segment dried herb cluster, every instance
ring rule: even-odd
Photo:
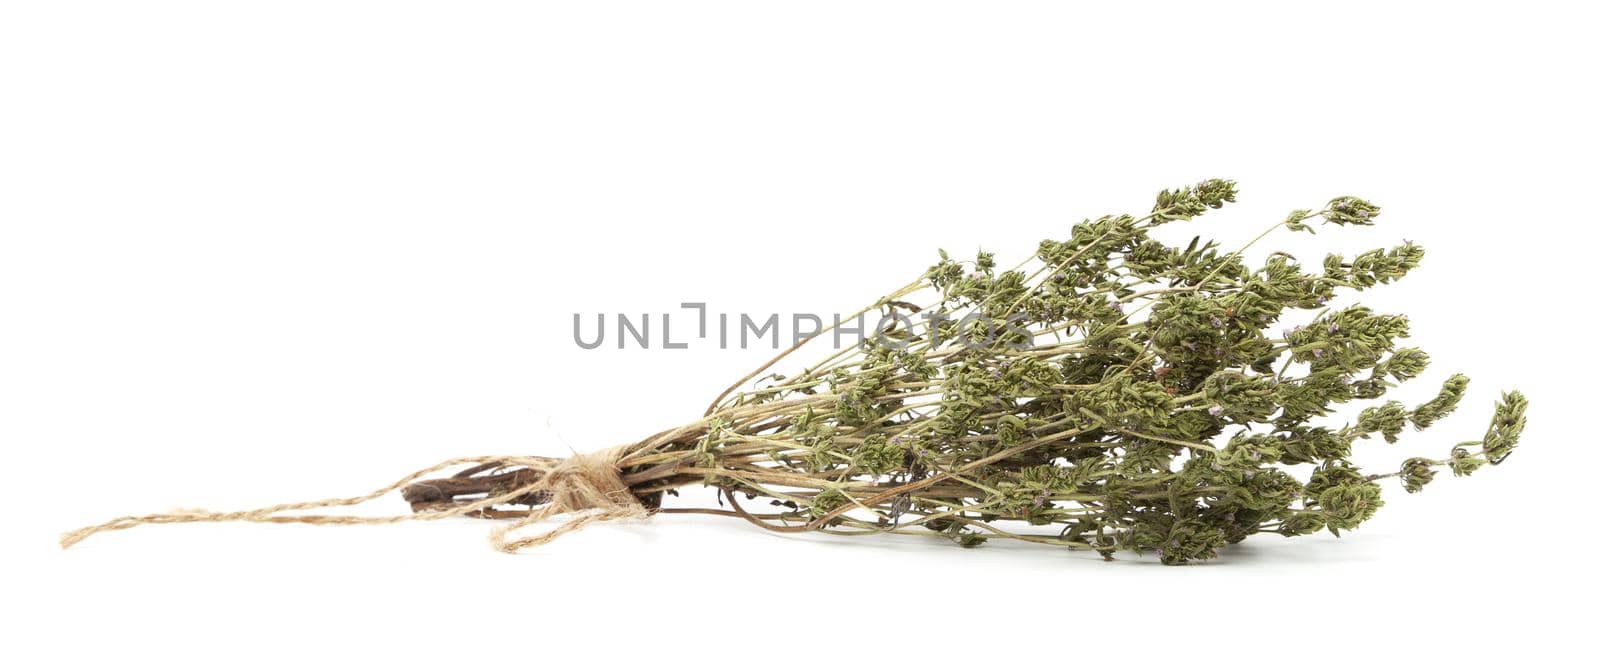
[[[1430,360],[1422,350],[1398,345],[1407,335],[1408,319],[1357,306],[1330,308],[1335,295],[1397,281],[1420,263],[1424,250],[1411,242],[1346,257],[1329,254],[1318,267],[1275,253],[1256,269],[1211,241],[1170,248],[1149,233],[1164,223],[1197,218],[1235,199],[1232,181],[1210,180],[1160,194],[1149,213],[1084,220],[1063,240],[1044,240],[1026,263],[1001,272],[988,252],[962,262],[943,254],[918,280],[886,296],[862,313],[929,312],[952,317],[927,328],[897,328],[885,340],[835,352],[793,376],[747,377],[717,401],[703,420],[657,434],[627,449],[620,462],[627,485],[652,509],[733,514],[773,530],[860,534],[889,533],[944,537],[966,547],[997,537],[1097,551],[1109,560],[1118,551],[1152,552],[1172,565],[1214,557],[1223,546],[1261,532],[1292,536],[1356,528],[1384,504],[1379,481],[1395,477],[1409,493],[1419,491],[1442,467],[1463,476],[1509,456],[1524,425],[1525,398],[1517,391],[1504,394],[1484,435],[1455,445],[1443,458],[1411,458],[1392,473],[1369,473],[1351,461],[1353,448],[1377,435],[1391,444],[1410,430],[1427,429],[1456,408],[1468,378],[1452,375],[1433,399],[1414,406],[1381,400],[1392,386],[1419,376]],[[1359,198],[1339,197],[1317,210],[1296,210],[1271,228],[1313,234],[1313,227],[1372,225],[1380,208]],[[727,511],[663,507],[662,496],[702,483],[721,488]],[[988,338],[959,338],[971,315],[1010,325]],[[1358,400],[1371,402],[1352,424],[1324,423],[1335,408]],[[1315,314],[1297,325],[1285,325],[1294,310]],[[490,482],[515,469],[481,469]]]

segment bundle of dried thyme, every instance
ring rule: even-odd
[[[503,551],[536,545],[596,520],[679,512],[724,514],[776,531],[934,536],[975,547],[994,537],[1095,551],[1109,560],[1117,551],[1151,552],[1170,565],[1214,557],[1222,547],[1262,532],[1290,536],[1354,529],[1383,505],[1381,482],[1394,478],[1409,492],[1420,491],[1442,467],[1461,477],[1506,459],[1518,442],[1528,401],[1518,392],[1504,393],[1483,436],[1458,443],[1440,458],[1412,457],[1392,472],[1366,472],[1352,461],[1353,448],[1376,435],[1393,444],[1406,430],[1424,430],[1454,410],[1469,381],[1452,375],[1434,398],[1415,406],[1380,400],[1391,387],[1420,375],[1430,360],[1422,350],[1398,345],[1407,335],[1408,319],[1358,306],[1330,307],[1336,295],[1398,280],[1420,263],[1424,249],[1410,242],[1349,257],[1329,254],[1315,270],[1280,252],[1255,269],[1213,241],[1171,248],[1150,235],[1154,227],[1198,217],[1235,199],[1234,182],[1210,180],[1161,194],[1144,215],[1112,215],[1080,222],[1065,240],[1044,240],[1029,260],[1002,272],[988,252],[960,262],[945,254],[917,279],[856,314],[882,316],[880,336],[830,354],[791,376],[758,376],[803,346],[803,341],[742,379],[716,399],[703,419],[597,454],[566,458],[465,458],[430,467],[363,496],[231,512],[180,512],[119,519],[66,535],[63,546],[99,531],[155,522],[218,521],[369,523],[466,515],[519,520],[494,536]],[[1339,197],[1317,210],[1296,210],[1270,228],[1314,234],[1313,225],[1371,225],[1380,208],[1355,197]],[[400,487],[415,513],[394,518],[296,513],[371,500]],[[690,486],[714,486],[726,503],[723,509],[671,507],[667,498]],[[574,518],[536,537],[509,539],[510,530],[566,512]],[[1353,423],[1328,423],[1335,408],[1369,400]],[[941,315],[919,329],[904,313]],[[460,464],[470,466],[448,478],[420,479]],[[1294,310],[1309,316],[1286,328]]]

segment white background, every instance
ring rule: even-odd
[[[505,645],[546,650],[878,647],[1283,649],[1554,641],[1584,627],[1593,583],[1593,283],[1597,125],[1595,15],[1557,4],[1403,6],[1362,2],[1249,5],[883,2],[317,2],[6,3],[0,18],[0,403],[5,502],[3,635],[9,649],[108,647],[456,649]],[[917,541],[778,536],[718,517],[665,516],[643,525],[603,525],[516,557],[490,551],[477,520],[349,528],[231,525],[159,526],[102,536],[61,553],[59,532],[116,515],[182,507],[229,509],[363,491],[442,458],[478,454],[557,454],[623,443],[697,416],[711,397],[771,351],[578,349],[570,336],[573,312],[675,312],[683,300],[734,313],[849,312],[922,272],[941,246],[964,256],[981,245],[1013,261],[1085,216],[1146,209],[1157,190],[1213,176],[1239,180],[1240,204],[1169,233],[1175,242],[1200,232],[1237,246],[1286,212],[1350,192],[1385,206],[1380,227],[1273,239],[1256,251],[1355,252],[1412,238],[1430,248],[1425,266],[1402,283],[1361,297],[1377,309],[1406,312],[1435,366],[1398,396],[1420,400],[1453,370],[1472,374],[1475,389],[1454,418],[1395,447],[1367,442],[1374,468],[1478,436],[1499,388],[1521,387],[1533,400],[1523,447],[1507,464],[1409,496],[1393,487],[1379,516],[1345,538],[1256,539],[1192,568],[998,544],[973,550]],[[362,514],[403,511],[395,497]]]

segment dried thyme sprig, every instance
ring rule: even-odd
[[[1454,446],[1445,459],[1411,458],[1393,473],[1367,474],[1350,459],[1356,444],[1377,434],[1393,444],[1408,430],[1426,429],[1455,409],[1468,383],[1463,375],[1449,377],[1437,397],[1412,407],[1393,400],[1365,407],[1351,424],[1322,423],[1340,404],[1381,399],[1391,387],[1418,376],[1430,362],[1425,352],[1397,344],[1408,335],[1408,319],[1361,307],[1328,307],[1340,290],[1358,291],[1399,280],[1420,263],[1424,249],[1409,242],[1347,258],[1331,254],[1312,270],[1286,254],[1273,253],[1257,268],[1212,241],[1171,248],[1150,235],[1160,224],[1191,220],[1235,200],[1233,181],[1211,180],[1161,194],[1144,215],[1111,215],[1078,223],[1065,240],[1043,240],[1030,260],[1001,272],[988,252],[964,263],[944,254],[917,279],[857,314],[915,310],[947,317],[924,328],[895,328],[889,338],[833,353],[792,377],[770,376],[766,385],[747,384],[779,360],[763,365],[718,398],[703,420],[663,432],[627,448],[619,463],[630,490],[652,509],[737,515],[769,529],[854,534],[886,533],[944,537],[967,547],[997,537],[1097,551],[1108,559],[1117,551],[1153,552],[1169,565],[1213,557],[1225,545],[1266,531],[1287,536],[1354,529],[1384,504],[1379,480],[1397,477],[1411,493],[1426,485],[1441,466],[1463,476],[1509,456],[1525,423],[1526,399],[1517,391],[1503,395],[1486,435]],[[1318,209],[1295,210],[1269,229],[1314,234],[1313,225],[1372,225],[1381,210],[1365,200],[1340,196]],[[456,506],[455,495],[496,492],[517,469],[495,466],[457,477],[449,493],[430,483],[408,494],[420,510]],[[662,508],[662,497],[688,485],[715,485],[728,500],[729,510]],[[961,337],[981,317],[1004,326],[990,338]],[[1293,309],[1321,311],[1302,324],[1282,327]],[[772,509],[753,513],[740,499],[763,499]],[[1310,469],[1304,482],[1286,470],[1297,465]]]

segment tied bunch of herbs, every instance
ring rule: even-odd
[[[1423,247],[1409,243],[1308,265],[1286,254],[1272,254],[1257,268],[1213,242],[1168,247],[1150,233],[1162,224],[1196,219],[1236,199],[1233,181],[1211,180],[1160,194],[1144,215],[1109,215],[1077,224],[1066,239],[1042,241],[1032,259],[1003,271],[988,252],[960,262],[945,254],[916,280],[857,314],[932,313],[948,317],[921,327],[903,320],[861,346],[837,351],[792,376],[748,376],[718,398],[702,420],[662,432],[624,449],[617,464],[628,489],[651,511],[729,514],[776,531],[933,536],[974,547],[994,537],[1094,551],[1110,560],[1117,551],[1152,553],[1171,565],[1214,557],[1225,546],[1262,532],[1288,536],[1351,530],[1383,506],[1385,480],[1416,493],[1444,470],[1462,477],[1505,459],[1517,445],[1528,401],[1518,392],[1504,393],[1486,430],[1434,457],[1413,457],[1392,471],[1370,472],[1353,461],[1355,448],[1379,437],[1388,443],[1433,426],[1457,407],[1469,380],[1452,375],[1433,398],[1413,406],[1384,398],[1389,389],[1422,373],[1430,359],[1422,350],[1401,345],[1409,320],[1359,306],[1331,307],[1336,295],[1398,281],[1421,262]],[[523,484],[525,470],[493,464],[406,491],[418,511],[457,505],[459,495],[489,495]],[[1314,210],[1295,210],[1271,228],[1313,235],[1315,228],[1371,225],[1380,208],[1355,197],[1339,197]],[[662,499],[692,484],[715,486],[726,500],[724,509],[673,508]],[[1332,422],[1333,411],[1358,400],[1367,404],[1350,423]],[[534,506],[549,496],[523,495],[506,502]],[[516,516],[526,510],[482,510],[481,516]],[[989,329],[978,338],[962,329]]]

